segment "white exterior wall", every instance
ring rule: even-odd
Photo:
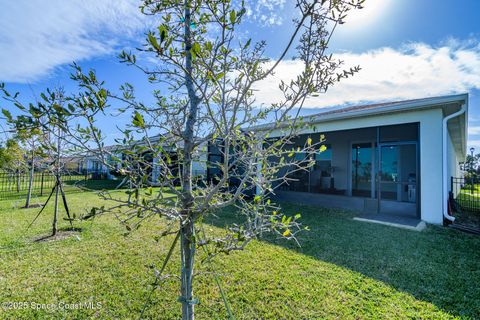
[[[421,215],[422,220],[430,223],[439,224],[443,224],[443,208],[444,204],[443,195],[443,178],[442,168],[443,164],[442,149],[442,127],[443,113],[441,109],[431,109],[422,121],[420,127],[420,155],[421,185],[420,189]]]
[[[461,177],[462,175],[460,168],[459,163],[465,161],[461,157],[456,151],[453,144],[450,131],[448,131],[447,138],[447,179],[450,184],[450,177]],[[460,190],[460,188],[455,188],[453,189],[457,191],[457,195]],[[449,184],[448,189],[449,192],[451,188],[451,187]]]
[[[443,224],[442,175],[442,125],[443,113],[440,107],[439,108],[392,113],[358,117],[354,117],[347,119],[334,120],[313,125],[301,131],[301,133],[309,133],[318,132],[327,133],[331,131],[344,130],[418,122],[420,123],[420,133],[419,137],[420,145],[420,192],[419,196],[420,203],[421,219],[429,223],[438,224]],[[269,137],[280,136],[283,134],[280,129],[271,133]],[[335,162],[335,156],[333,153],[332,166]],[[338,152],[348,152],[348,150],[339,150]]]

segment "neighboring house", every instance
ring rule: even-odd
[[[117,170],[121,168],[121,162],[117,159],[122,159],[122,155],[121,146],[116,145],[104,147],[105,152],[106,162],[110,164],[110,169],[101,159],[99,154],[95,154],[95,152],[91,152],[79,158],[81,159],[78,166],[78,171],[86,174],[101,175],[105,175],[109,179],[115,179],[115,177],[112,173]]]
[[[89,174],[105,174],[108,179],[115,179],[115,172],[117,172],[123,167],[123,162],[128,156],[125,151],[127,147],[118,145],[104,147],[106,160],[109,164],[108,166],[98,157],[101,156],[93,151],[86,155],[80,158],[76,162],[79,171]],[[150,177],[150,184],[156,185],[162,173],[160,164],[160,158],[152,156],[151,149],[140,155],[141,163],[145,168]],[[161,143],[164,151],[168,153],[171,161],[171,170],[174,174],[178,173],[177,153],[171,143],[167,142],[161,134],[148,138],[148,143],[154,146]],[[206,149],[200,146],[198,151],[194,158],[192,169],[193,176],[198,177],[203,177],[206,173],[206,158],[207,156]],[[138,140],[128,147],[131,151],[136,147],[146,145],[146,140]],[[177,143],[178,148],[182,147],[183,143]]]
[[[318,142],[322,133],[325,137],[326,152],[295,155],[315,158],[315,165],[307,171],[292,176],[297,181],[278,186],[276,193],[281,199],[330,207],[337,207],[361,211],[373,217],[388,217],[407,224],[422,220],[429,223],[440,224],[446,219],[451,220],[448,210],[448,195],[451,176],[460,176],[459,163],[464,161],[466,156],[468,107],[468,94],[455,95],[404,101],[382,103],[334,109],[303,118],[306,125],[296,140],[297,145],[301,147],[309,137]],[[269,137],[282,136],[287,125],[272,132]],[[253,127],[249,130],[261,131],[272,128],[270,124]]]
[[[194,177],[203,179],[207,173],[207,142],[197,148],[197,152],[193,155],[192,172],[192,176]],[[180,168],[177,162],[177,152],[173,146],[167,142],[165,142],[164,137],[160,135],[158,135],[149,139],[151,144],[158,144],[160,140],[164,141],[162,147],[165,152],[169,153],[170,158],[171,162],[170,170],[176,175],[180,169]],[[161,174],[161,167],[159,164],[161,159],[159,157],[155,157],[151,159],[153,168],[152,175],[152,180],[154,184],[157,182]],[[183,148],[183,141],[181,141],[176,143],[176,148]]]
[[[67,156],[61,158],[62,168],[64,170],[70,172],[78,172],[78,173],[82,172],[81,167],[82,169],[83,161],[83,157],[79,156]]]

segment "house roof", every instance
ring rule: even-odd
[[[411,110],[418,110],[449,105],[462,105],[468,103],[468,94],[464,94],[450,95],[398,101],[377,103],[344,107],[340,107],[330,108],[322,112],[307,116],[303,116],[302,120],[307,123],[311,124],[335,120],[339,120],[345,118],[350,118],[367,116],[380,114],[397,112]],[[257,131],[268,130],[273,128],[276,123],[269,123],[251,127],[247,130]],[[287,127],[290,123],[286,122],[285,123],[278,125],[277,128]],[[446,114],[450,113],[448,110]]]
[[[467,107],[465,114],[450,120],[448,126],[449,131],[456,150],[462,157],[466,157],[466,151],[468,127],[468,93],[462,94],[450,95],[417,99],[369,104],[352,106],[331,108],[316,114],[301,117],[303,122],[310,125],[335,121],[388,114],[429,109],[434,108],[442,108],[444,117],[457,111],[464,105]],[[249,127],[246,131],[260,131],[282,129],[289,126],[290,122],[282,123],[270,123]]]

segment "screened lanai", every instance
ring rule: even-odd
[[[321,134],[326,138],[323,144],[327,148],[322,152],[298,152],[294,155],[299,161],[306,158],[314,160],[314,165],[307,169],[288,174],[289,182],[277,186],[277,195],[281,195],[284,200],[293,197],[308,202],[354,209],[369,213],[379,213],[396,215],[415,218],[419,218],[419,160],[418,156],[419,132],[419,126],[417,122],[398,125],[373,127],[349,130],[305,134],[298,136],[295,140],[294,148],[303,147],[309,137],[314,141],[319,141]],[[280,174],[290,172],[287,165]]]

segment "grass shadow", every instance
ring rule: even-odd
[[[121,181],[115,180],[84,180],[82,181],[66,181],[63,183],[67,186],[72,187],[77,187],[80,192],[88,191],[92,190],[96,191],[103,190],[113,190],[117,188]],[[72,191],[70,187],[68,191]]]
[[[331,209],[282,203],[282,209],[290,215],[301,213],[301,222],[311,229],[299,235],[300,248],[292,242],[270,236],[265,237],[261,240],[346,268],[387,284],[399,291],[407,292],[417,299],[429,302],[441,309],[455,316],[480,319],[480,237],[462,233],[442,227],[430,226],[422,232],[413,231],[352,220],[356,213],[337,209]],[[207,223],[220,227],[224,227],[234,222],[242,223],[233,210],[229,209],[217,213],[218,218],[211,216],[206,219]]]

